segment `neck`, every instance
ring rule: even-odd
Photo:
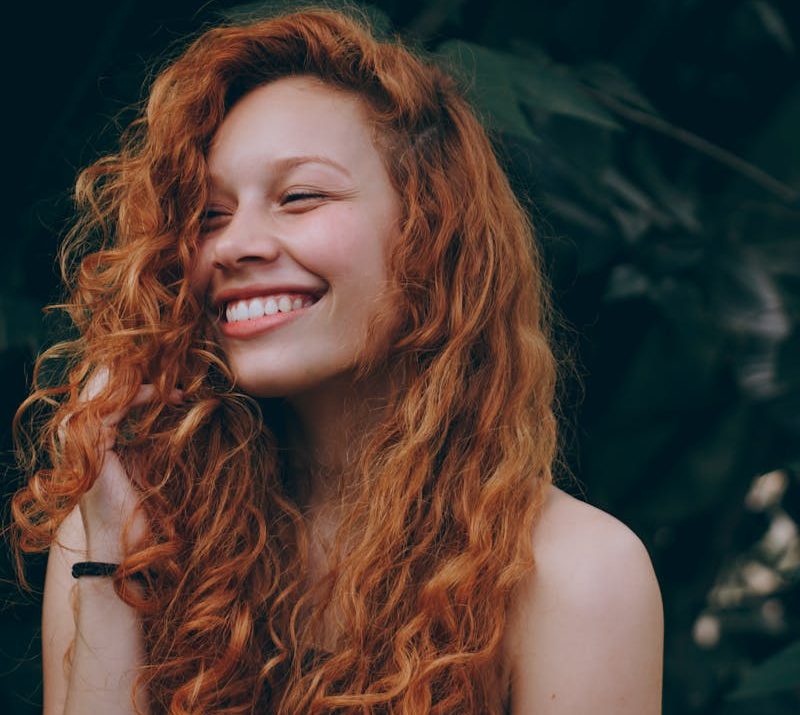
[[[284,398],[281,403],[285,409],[287,438],[287,464],[298,503],[305,508],[314,511],[335,503],[350,474],[365,437],[384,415],[389,393],[388,375],[375,375],[357,384],[350,373],[345,373],[311,390]]]

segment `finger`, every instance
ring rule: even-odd
[[[185,391],[177,388],[172,390],[167,400],[176,404],[183,402],[185,395]]]
[[[147,384],[142,384],[139,388],[131,401],[127,405],[128,409],[146,404],[156,398],[158,394],[154,385],[149,383]]]
[[[78,398],[78,402],[85,402],[93,399],[105,389],[108,384],[110,376],[110,372],[106,366],[100,366],[90,377],[79,394]],[[61,420],[57,429],[57,437],[60,444],[63,445],[66,435],[66,426],[71,416],[72,415],[68,415]]]
[[[145,383],[141,385],[130,402],[122,408],[109,414],[104,420],[104,424],[108,427],[112,427],[118,423],[130,409],[146,404],[155,400],[160,396],[154,384]],[[173,389],[168,397],[168,401],[176,404],[181,402],[184,394],[182,390]]]
[[[105,390],[108,385],[110,378],[110,370],[105,366],[102,365],[95,370],[86,383],[79,394],[78,401],[80,403],[89,401],[95,398]],[[59,424],[57,431],[57,435],[59,442],[63,445],[66,435],[66,427],[71,415],[67,415]]]
[[[130,409],[144,404],[153,399],[155,390],[154,386],[150,385],[141,385],[133,399],[123,407],[107,415],[103,420],[103,425],[107,428],[113,428],[120,422]]]
[[[106,389],[111,378],[111,373],[107,367],[101,365],[92,374],[89,378],[78,396],[78,402],[89,402],[94,399]],[[63,445],[66,437],[67,428],[71,415],[68,415],[59,423],[57,433],[59,442]],[[103,425],[107,427],[112,427],[120,420],[122,415],[116,416],[117,413],[103,420]],[[107,443],[108,439],[104,438],[103,442]]]
[[[60,421],[57,429],[57,433],[58,443],[63,446],[65,440],[66,434],[66,426],[69,420],[70,414]]]
[[[107,415],[103,420],[103,428],[114,428],[131,408],[143,405],[157,398],[159,394],[153,384],[142,384],[133,398],[126,406]],[[110,371],[106,366],[100,366],[87,382],[79,396],[78,401],[83,402],[93,399],[106,388],[110,379]],[[174,405],[183,402],[184,390],[173,389],[168,397],[168,401]],[[63,444],[69,415],[60,424],[57,431],[59,441]],[[103,443],[113,445],[113,440],[106,438]]]
[[[110,379],[110,370],[105,366],[100,366],[90,377],[80,394],[78,400],[80,402],[92,400],[106,388]]]
[[[157,398],[159,394],[154,385],[150,384],[142,384],[137,393],[129,404],[129,407],[140,406]],[[167,400],[171,402],[179,402],[183,400],[184,395],[184,391],[179,389],[173,389],[168,396]]]

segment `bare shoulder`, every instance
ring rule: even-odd
[[[536,570],[522,583],[509,616],[506,644],[506,658],[510,672],[513,715],[533,712],[554,715],[569,715],[591,711],[599,715],[655,715],[661,712],[663,652],[663,610],[659,586],[647,549],[637,535],[615,517],[571,496],[553,486],[533,535]]]
[[[578,587],[589,578],[594,594],[599,586],[609,585],[610,578],[596,579],[610,569],[616,569],[616,575],[625,575],[626,583],[634,576],[655,576],[647,550],[639,537],[627,526],[615,517],[568,494],[555,486],[550,486],[545,506],[533,534],[534,551],[540,575],[544,573],[552,578],[564,579]]]

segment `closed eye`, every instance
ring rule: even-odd
[[[212,230],[219,225],[219,220],[228,215],[225,211],[209,209],[205,211],[201,220],[201,232],[207,232]]]
[[[326,195],[321,193],[307,192],[294,192],[285,195],[282,202],[283,204],[312,199],[326,198]]]

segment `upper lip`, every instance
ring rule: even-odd
[[[214,308],[219,309],[229,302],[236,300],[241,300],[253,297],[280,294],[293,293],[308,294],[317,298],[325,292],[325,288],[316,288],[289,283],[276,285],[270,284],[254,284],[222,290],[213,295],[211,303]]]

